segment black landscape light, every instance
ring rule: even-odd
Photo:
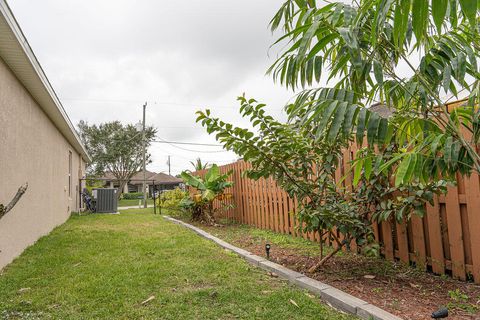
[[[442,308],[438,310],[434,312],[433,312],[431,317],[435,319],[446,318],[448,317],[448,309],[446,308]]]
[[[267,243],[265,246],[266,254],[268,260],[270,257],[270,253],[271,245]]]

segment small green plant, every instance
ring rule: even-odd
[[[225,174],[222,174],[218,166],[214,163],[210,168],[205,175],[205,178],[202,178],[185,171],[181,173],[181,177],[187,185],[196,189],[198,191],[190,199],[182,201],[182,207],[190,211],[192,215],[192,219],[214,225],[215,221],[214,215],[217,210],[226,208],[224,206],[216,210],[213,205],[214,199],[222,200],[231,196],[224,193],[225,189],[232,186],[234,182],[227,181],[232,172],[230,171]]]
[[[452,301],[448,303],[447,307],[450,309],[459,309],[467,312],[473,314],[479,311],[480,311],[480,307],[479,306],[469,302],[469,296],[465,293],[459,289],[458,288],[455,290],[450,290],[449,289],[448,294],[451,300]]]
[[[374,288],[372,288],[371,292],[372,290],[372,292],[377,294],[382,292],[382,288],[376,287]]]
[[[456,302],[467,302],[469,298],[467,294],[463,293],[460,289],[457,288],[456,290],[449,290],[448,292],[450,299]]]

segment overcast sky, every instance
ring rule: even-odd
[[[268,50],[274,39],[268,28],[268,22],[281,4],[280,0],[190,0],[186,1],[158,0],[104,0],[100,1],[82,0],[10,0],[9,4],[31,46],[74,124],[81,120],[96,123],[119,120],[125,123],[136,123],[142,118],[142,104],[147,101],[147,124],[155,126],[161,139],[185,142],[216,143],[213,136],[209,136],[201,126],[195,123],[195,111],[208,106],[214,114],[238,125],[248,125],[238,114],[236,97],[242,93],[267,103],[271,115],[284,120],[282,108],[292,94],[273,82],[264,72],[274,61],[275,53]],[[147,168],[157,172],[168,172],[167,155],[172,157],[172,173],[176,174],[190,166],[189,162],[199,156],[205,161],[223,164],[236,160],[236,154],[221,151],[221,147],[206,147],[160,144],[154,144],[150,149],[154,162]],[[180,148],[200,151],[191,152]]]

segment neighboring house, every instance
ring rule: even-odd
[[[183,186],[183,180],[167,174],[163,173],[159,173],[151,172],[147,170],[146,173],[146,180],[148,187],[150,197],[155,189],[155,191],[171,190]],[[143,171],[140,171],[133,175],[129,182],[125,186],[122,192],[125,193],[138,192],[142,192],[143,182]],[[119,188],[120,185],[118,181],[111,173],[106,173],[102,179],[105,179],[105,187],[115,188]]]
[[[0,202],[5,204],[12,199],[18,189],[23,183],[28,182],[28,189],[14,208],[0,220],[0,269],[8,264],[28,246],[34,243],[38,238],[47,234],[55,227],[65,222],[72,212],[80,209],[81,201],[79,196],[80,180],[85,174],[86,164],[90,159],[73,126],[10,10],[5,0],[0,0]]]
[[[369,110],[376,113],[382,118],[389,118],[393,115],[394,111],[393,109],[389,108],[384,104],[380,103],[374,103],[376,104],[372,104],[368,109]]]

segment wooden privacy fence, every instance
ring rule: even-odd
[[[408,223],[395,223],[385,222],[372,224],[375,236],[381,247],[381,253],[387,260],[397,260],[414,265],[425,270],[429,269],[437,274],[451,273],[454,278],[465,280],[470,279],[480,284],[480,181],[478,173],[468,178],[457,176],[457,186],[448,188],[448,193],[444,196],[435,197],[435,205],[427,205],[426,215],[422,218],[414,215]],[[249,163],[241,161],[219,167],[222,173],[233,170],[232,178],[234,186],[226,190],[234,197],[221,203],[234,204],[234,207],[223,212],[223,217],[260,228],[307,238],[313,241],[318,241],[318,234],[301,234],[296,229],[297,223],[293,214],[296,210],[297,203],[280,188],[272,178],[255,180],[242,177],[242,172],[250,167]],[[337,179],[350,172],[350,163],[357,149],[353,146],[344,152],[342,164],[337,169]],[[349,173],[343,183],[347,187],[351,187],[352,178]],[[220,202],[216,200],[215,206],[220,206]],[[352,250],[357,251],[356,246],[352,245]],[[205,172],[196,172],[201,176]]]

